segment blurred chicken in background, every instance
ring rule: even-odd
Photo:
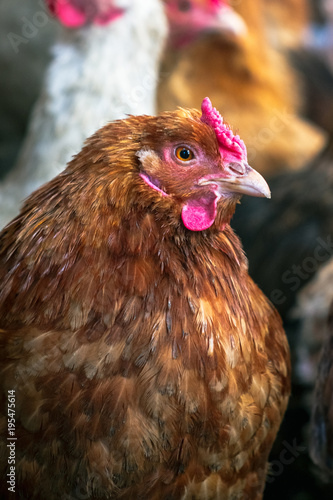
[[[299,352],[299,358],[297,366],[299,372],[299,376],[308,381],[313,389],[315,383],[320,356],[320,352],[324,343],[325,336],[330,308],[333,298],[333,257],[320,267],[318,271],[307,285],[303,287],[297,297],[297,305],[294,314],[301,319],[301,328]]]
[[[0,219],[1,228],[18,213],[21,200],[42,184],[60,172],[73,155],[79,151],[85,139],[109,120],[123,117],[127,114],[155,113],[155,88],[158,77],[159,62],[167,34],[167,25],[163,5],[159,0],[148,0],[143,4],[141,0],[88,0],[63,2],[56,0],[46,0],[51,11],[64,26],[52,50],[53,57],[46,74],[41,94],[35,106],[29,125],[28,132],[16,165],[1,186]]]
[[[298,348],[298,361],[296,368],[300,378],[308,382],[309,391],[306,397],[306,403],[312,414],[311,425],[308,433],[310,448],[310,454],[313,461],[318,467],[324,480],[333,483],[333,257],[327,263],[321,266],[311,281],[302,289],[297,298],[297,308],[295,313],[301,320],[300,333],[300,340]]]
[[[166,11],[170,24],[170,45],[171,49],[168,53],[176,52],[176,49],[187,45],[197,39],[198,35],[212,31],[222,32],[224,35],[229,34],[233,34],[237,36],[246,33],[247,29],[244,21],[230,6],[227,0],[164,0]]]
[[[308,382],[309,386],[306,403],[312,414],[311,423],[308,434],[311,458],[318,467],[324,481],[333,482],[333,301],[333,257],[325,265],[321,266],[311,281],[301,291],[298,295],[296,314],[301,320],[301,326],[300,341],[298,350],[299,356],[297,367],[299,377]]]
[[[264,0],[263,4],[266,28],[266,35],[272,44],[279,50],[289,50],[293,48],[297,48],[304,44],[304,33],[310,20],[310,6],[307,0]]]
[[[312,419],[310,447],[310,451],[312,459],[320,468],[325,480],[330,481],[333,485],[333,302],[332,304],[329,319],[325,329],[325,336],[319,364],[316,384],[315,399],[313,410]]]
[[[311,1],[312,20],[303,34],[303,45],[290,53],[291,62],[298,73],[302,83],[304,98],[304,103],[303,112],[309,119],[330,133],[332,133],[333,86],[333,67],[332,63],[333,45],[333,4],[332,0],[325,0],[315,1]]]
[[[236,125],[240,134],[247,139],[250,163],[267,176],[283,170],[300,168],[320,151],[325,141],[323,133],[300,117],[302,106],[302,93],[297,77],[284,54],[275,48],[267,37],[272,21],[268,22],[266,18],[274,15],[274,9],[269,7],[264,0],[256,0],[251,2],[237,2],[234,8],[239,15],[230,20],[231,27],[222,34],[211,35],[179,50],[177,54],[168,52],[164,62],[162,71],[169,75],[161,80],[158,98],[159,110],[173,109],[179,106],[198,107],[204,95],[209,94],[222,110],[226,120]],[[240,29],[239,16],[245,21],[247,30]],[[196,2],[186,2],[193,7]]]
[[[315,22],[312,23],[306,33],[307,37],[305,41],[308,48],[311,49],[321,55],[326,59],[332,70],[333,68],[333,4],[332,0],[320,0],[315,4],[318,11],[318,17]]]

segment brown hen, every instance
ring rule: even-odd
[[[69,164],[65,171],[30,196],[19,215],[0,233],[1,423],[0,461],[2,482],[0,498],[58,499],[231,499],[262,499],[268,456],[287,404],[290,388],[288,346],[279,315],[248,275],[248,266],[239,241],[228,224],[242,193],[269,197],[269,188],[261,176],[247,165],[245,144],[234,135],[207,99],[202,103],[203,115],[195,110],[180,110],[155,117],[139,116],[108,124],[89,139],[81,152]],[[14,448],[14,465],[8,463],[13,455],[8,443]]]

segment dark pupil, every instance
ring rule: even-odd
[[[190,10],[192,6],[191,7],[191,2],[187,0],[180,0],[178,6],[180,11],[185,12]]]
[[[180,152],[180,157],[184,160],[186,160],[190,158],[191,154],[189,149],[183,148]]]

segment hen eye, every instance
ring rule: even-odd
[[[175,152],[177,158],[182,161],[185,162],[192,160],[194,157],[194,155],[192,151],[188,148],[181,146],[177,148]]]

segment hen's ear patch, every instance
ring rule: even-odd
[[[153,173],[159,169],[160,165],[160,159],[158,155],[155,151],[145,147],[137,152],[136,155],[138,157],[142,167],[145,173],[149,173],[147,174]]]
[[[153,150],[147,149],[143,149],[136,153],[137,158],[138,157],[143,168],[139,175],[149,187],[157,191],[164,196],[169,196],[160,186],[158,179],[154,177],[154,173],[155,169],[159,166],[160,160],[157,154]]]

